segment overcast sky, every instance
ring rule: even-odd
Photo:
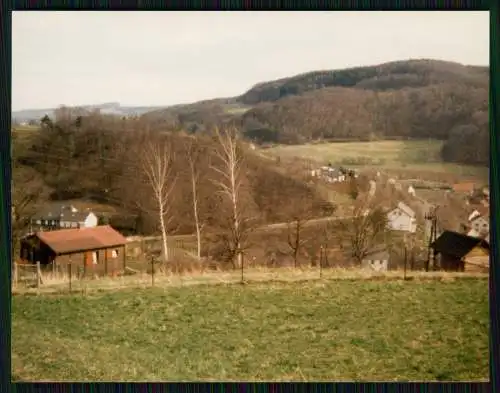
[[[165,105],[192,102],[204,99],[239,95],[257,83],[313,70],[334,69],[416,58],[432,58],[476,65],[489,65],[489,12],[55,12],[13,11],[12,16],[12,110],[31,109],[115,102],[130,106]]]

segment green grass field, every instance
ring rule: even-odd
[[[401,380],[488,380],[488,279],[462,278],[448,281],[317,281],[286,283],[256,283],[245,285],[204,285],[192,287],[137,289],[78,295],[17,296],[13,298],[12,359],[14,380],[58,381],[63,380],[121,381],[268,380],[292,381],[355,380],[389,381]]]
[[[433,140],[421,140],[419,141],[385,141],[363,142],[345,142],[314,144],[278,146],[263,150],[263,154],[273,156],[290,157],[298,157],[317,161],[323,164],[330,162],[334,164],[356,167],[356,166],[404,169],[411,171],[445,172],[465,176],[469,176],[481,178],[487,177],[487,169],[470,166],[441,162],[440,153],[442,142]]]

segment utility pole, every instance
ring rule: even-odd
[[[430,222],[430,231],[428,243],[428,253],[425,268],[426,272],[430,271],[429,270],[431,257],[432,257],[432,262],[433,270],[435,270],[436,266],[434,254],[431,250],[432,250],[432,243],[436,240],[437,236],[437,212],[438,206],[436,206],[429,212],[425,215],[425,219]]]

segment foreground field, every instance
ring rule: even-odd
[[[13,300],[12,356],[14,380],[119,380],[123,381],[154,380],[174,381],[213,380],[279,380],[283,381],[346,380],[486,380],[488,376],[488,283],[486,279],[463,279],[445,281],[317,281],[286,283],[257,283],[246,285],[203,285],[192,287],[153,288],[94,293],[86,296],[75,295],[15,296]]]
[[[433,140],[426,140],[422,141],[385,141],[363,142],[345,142],[283,146],[279,146],[263,150],[263,154],[270,156],[293,157],[299,157],[320,162],[323,166],[326,162],[341,165],[388,168],[404,169],[410,171],[418,171],[441,172],[482,179],[486,179],[488,175],[486,169],[471,166],[445,163],[440,159],[440,153],[442,142]]]

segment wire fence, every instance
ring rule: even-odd
[[[118,263],[118,267],[112,269],[113,274],[103,274],[102,266],[85,270],[78,264],[40,266],[40,262],[34,265],[15,263],[13,267],[13,290],[19,292],[34,292],[38,293],[55,292],[69,292],[108,289],[185,285],[208,283],[232,283],[254,281],[303,281],[316,279],[388,277],[406,279],[417,273],[422,272],[425,261],[420,260],[388,268],[387,264],[362,264],[340,265],[329,259],[325,250],[320,250],[319,257],[315,263],[303,263],[296,266],[290,265],[278,267],[263,264],[258,261],[247,258],[241,266],[225,265],[206,258],[198,258],[193,250],[173,249],[171,261],[165,262],[155,252],[137,257],[128,256],[125,264]]]

